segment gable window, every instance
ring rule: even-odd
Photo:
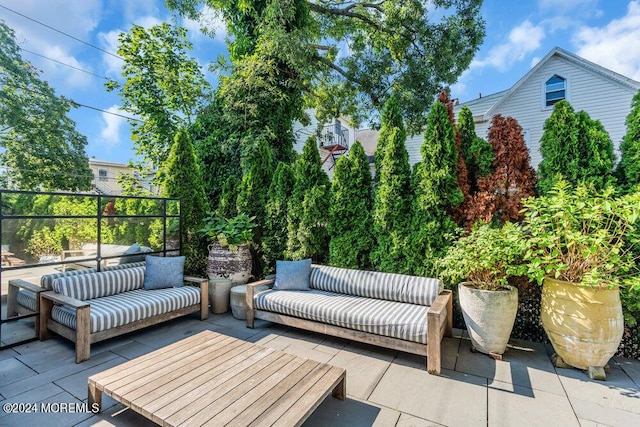
[[[561,100],[566,99],[566,79],[563,78],[557,75],[555,75],[545,82],[545,107],[553,106],[557,102]]]
[[[98,172],[98,177],[100,181],[106,181],[107,179],[107,170],[105,169],[99,169]]]

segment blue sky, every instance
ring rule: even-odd
[[[485,0],[482,10],[487,30],[486,38],[470,67],[452,88],[452,97],[464,102],[476,98],[481,92],[484,96],[509,88],[554,47],[559,46],[635,80],[640,80],[640,0]],[[120,60],[0,7],[0,18],[15,30],[18,43],[24,49],[96,74],[91,75],[24,51],[22,56],[43,71],[42,76],[57,92],[87,106],[118,113],[121,101],[116,94],[106,92],[103,77],[119,78]],[[109,52],[116,52],[118,33],[129,30],[132,24],[150,26],[171,19],[171,13],[167,11],[162,0],[0,0],[1,5],[55,28]],[[120,117],[83,107],[73,111],[70,116],[78,123],[78,129],[88,138],[87,155],[100,159],[126,163],[135,156],[127,122]],[[218,29],[215,40],[202,35],[196,22],[183,21],[195,46],[194,55],[204,67],[226,49],[224,43],[225,32],[220,22],[211,15],[211,24]],[[216,76],[207,73],[210,82],[215,85]]]

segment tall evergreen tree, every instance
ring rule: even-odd
[[[372,197],[371,174],[369,165],[363,148],[360,142],[356,141],[352,146],[348,156],[343,156],[337,161],[331,187],[332,195],[329,216],[328,230],[330,238],[329,255],[329,263],[334,266],[357,269],[367,267],[369,263],[369,254],[373,246],[371,207],[373,202]]]
[[[203,258],[204,250],[204,242],[196,233],[200,226],[207,209],[206,195],[197,157],[189,135],[184,128],[180,128],[175,137],[167,159],[167,164],[164,176],[164,183],[162,191],[162,197],[175,198],[180,199],[180,211],[182,222],[182,246],[183,252],[187,256],[186,267],[191,273],[204,263],[197,258]]]
[[[621,185],[627,191],[629,191],[640,183],[640,90],[633,98],[631,105],[631,110],[626,120],[627,131],[620,146],[621,158],[617,170],[617,175]]]
[[[267,200],[267,192],[264,190],[269,188],[273,174],[273,156],[272,151],[266,138],[259,136],[248,151],[244,164],[246,171],[242,178],[236,202],[238,212],[255,218],[256,226],[253,231],[253,244],[251,248],[253,259],[253,271],[256,276],[263,272],[262,257],[262,242],[265,214],[265,207]]]
[[[398,129],[399,134],[398,137],[403,140],[406,140],[406,132],[397,98],[394,94],[393,94],[383,108],[381,122],[381,127],[378,135],[378,139],[374,156],[376,180],[377,183],[379,180],[380,170],[385,151],[393,129]]]
[[[494,156],[492,146],[482,138],[477,136],[472,112],[466,105],[461,108],[458,118],[458,129],[460,136],[461,151],[463,159],[467,168],[470,193],[473,194],[478,191],[478,179],[487,175],[490,171]]]
[[[577,166],[578,143],[576,129],[576,118],[574,110],[565,99],[554,104],[552,115],[545,122],[540,148],[542,159],[538,167],[538,192],[544,194],[551,188],[558,177],[561,176],[573,183]]]
[[[223,187],[217,208],[215,210],[215,215],[228,219],[234,217],[238,214],[237,207],[237,192],[241,182],[235,175],[230,175],[225,182]]]
[[[457,226],[451,215],[452,211],[463,202],[463,194],[458,185],[458,152],[455,140],[455,130],[449,118],[448,106],[441,102],[435,102],[427,118],[427,125],[424,136],[424,141],[421,147],[422,161],[414,168],[413,187],[414,195],[411,209],[412,223],[407,250],[408,270],[413,274],[429,276],[433,273],[433,264],[436,258],[442,255],[449,245],[450,234],[455,232]]]
[[[375,189],[373,209],[373,229],[376,245],[371,254],[371,261],[376,270],[388,272],[405,272],[405,239],[410,221],[411,185],[411,170],[408,160],[408,155],[405,145],[405,134],[402,129],[395,127],[391,131],[380,167],[379,180]]]
[[[600,121],[591,119],[589,115],[585,111],[581,111],[576,114],[576,119],[578,139],[578,166],[576,176],[576,184],[580,182],[593,184],[598,189],[602,189],[609,184],[614,184],[613,170],[615,159],[612,140]]]
[[[287,247],[287,229],[288,201],[290,200],[294,187],[294,179],[293,168],[289,163],[279,162],[275,171],[267,193],[267,198],[265,206],[264,231],[262,240],[263,262],[264,273],[269,274],[275,271],[275,262],[284,258],[284,254]]]
[[[311,257],[316,262],[324,262],[328,251],[328,240],[327,226],[330,201],[330,182],[326,174],[322,169],[322,165],[315,136],[311,136],[304,145],[302,154],[295,163],[294,168],[295,184],[288,208],[287,227],[288,231],[287,248],[285,254],[287,258],[297,260]]]
[[[541,140],[541,148],[542,159],[538,171],[538,192],[544,194],[552,187],[557,178],[561,177],[573,185],[580,183],[591,183],[599,189],[612,182],[612,171],[615,158],[613,152],[613,146],[610,138],[600,122],[592,120],[586,112],[582,111],[575,113],[572,107],[565,99],[555,104],[551,116],[545,121],[544,130]]]

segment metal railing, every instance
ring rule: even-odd
[[[2,305],[6,305],[5,281],[2,274],[18,277],[17,273],[24,270],[25,276],[29,275],[28,269],[50,267],[51,273],[71,265],[95,265],[99,272],[107,262],[117,260],[122,255],[104,252],[105,245],[131,245],[135,243],[152,248],[150,254],[166,256],[182,254],[180,200],[163,198],[51,192],[29,192],[0,189],[0,242],[2,246],[2,263],[0,267],[0,282],[2,286]],[[0,318],[0,350],[35,339],[35,337],[5,345],[2,339],[4,326],[34,316],[38,313],[9,317],[5,315],[3,306],[3,314]],[[79,250],[90,245],[95,245],[95,253],[72,258],[62,258],[62,251]]]

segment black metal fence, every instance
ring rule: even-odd
[[[42,275],[72,268],[94,267],[99,270],[110,264],[118,262],[124,250],[136,243],[151,255],[172,256],[181,254],[181,221],[179,200],[162,198],[50,192],[30,192],[7,190],[0,190],[0,242],[2,246],[0,277],[2,285],[2,314],[0,318],[0,349],[6,348],[35,339],[35,334],[24,336],[19,325],[28,321],[33,322],[36,313],[8,317],[6,311],[8,280],[18,278],[38,283],[35,279]]]

